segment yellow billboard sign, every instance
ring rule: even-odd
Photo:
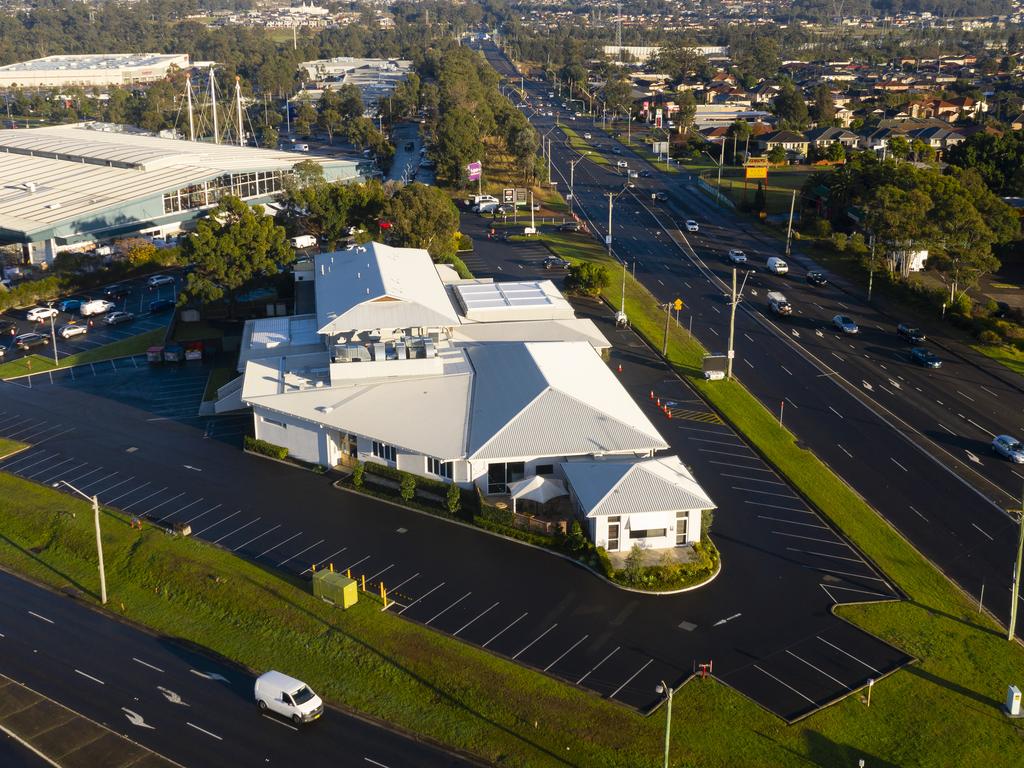
[[[745,179],[767,179],[768,172],[768,168],[764,166],[747,166],[745,169]]]

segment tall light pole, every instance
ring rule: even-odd
[[[579,157],[574,160],[569,160],[570,170],[569,195],[570,205],[570,215],[573,211],[573,205],[575,200],[574,187],[574,172],[575,166],[585,158],[585,156],[590,154],[590,152],[586,151]]]
[[[58,355],[55,332],[55,326],[54,315],[50,314],[51,336],[51,341],[55,367],[59,367]],[[52,309],[53,307],[52,303],[48,305]]]
[[[797,194],[797,190],[795,188],[792,192],[791,205],[789,215],[789,219],[787,231],[786,247],[785,254],[787,258],[791,255],[791,245],[793,221],[795,206],[795,202]]]
[[[669,768],[670,736],[671,729],[673,689],[662,680],[656,687],[656,692],[665,696],[667,702],[666,717],[665,743],[664,748],[664,768]]]
[[[1008,640],[1012,642],[1015,636],[1015,631],[1021,574],[1022,558],[1024,554],[1024,494],[1022,494],[1022,508],[1017,512],[1019,534],[1016,558],[1013,571],[1011,595],[1011,607],[1008,631]]]
[[[717,203],[721,206],[721,192],[722,170],[724,159],[725,139],[723,138],[722,140],[720,157],[718,165]]]
[[[93,510],[100,585],[101,604],[106,604],[107,598],[104,563],[100,526],[98,497],[94,495],[91,497],[63,479],[55,483],[54,482],[52,487],[56,488],[62,485],[66,487],[92,503]]]
[[[608,256],[611,257],[612,253],[612,222],[613,204],[615,193],[609,192],[608,195],[609,202],[608,203],[608,224],[606,240]]]

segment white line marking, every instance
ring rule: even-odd
[[[979,385],[979,388],[987,392],[991,395],[998,398],[998,394],[989,389],[982,385]]]
[[[836,444],[848,457],[852,459],[853,455],[846,449],[840,444]]]
[[[241,513],[242,510],[239,509],[227,516],[193,534],[193,535],[198,536],[207,531],[230,519],[236,515]]]
[[[611,694],[607,697],[610,699],[614,698],[617,694],[650,665],[655,660],[651,659],[631,676]]]
[[[822,530],[831,530],[827,526],[808,523],[804,523],[765,515],[758,515],[758,519],[762,519],[805,527],[810,527]]]
[[[909,471],[903,465],[894,458],[890,456],[890,460],[895,464],[902,470],[905,472]]]
[[[185,495],[185,492],[182,492],[177,495],[169,498],[163,501],[151,508],[142,513],[143,516],[148,516],[154,511],[164,505]]]
[[[546,667],[544,669],[545,673],[548,671],[554,666],[573,650],[588,638],[590,634],[585,634],[581,639],[574,644]]]
[[[433,588],[423,595],[422,595],[400,611],[399,612],[400,615],[417,603],[434,592],[438,589],[442,587],[446,582],[442,581],[442,582]]]
[[[856,592],[871,595],[878,597],[887,598],[891,596],[881,593],[847,587],[836,585],[829,585],[829,589],[840,589],[846,591]]]
[[[480,647],[485,648],[492,642],[509,629],[528,615],[525,611],[523,614],[513,621],[503,629],[493,636],[485,643]]]
[[[276,567],[281,567],[285,564],[325,541],[324,539],[321,539],[304,549],[296,553],[290,557],[278,563]]]
[[[391,564],[371,576],[367,577],[367,581],[371,582],[378,577],[393,567],[394,567],[394,564]],[[328,556],[333,557],[334,555]]]
[[[382,763],[376,761],[368,757],[364,757],[364,761],[369,763],[380,768],[388,768],[390,767]]]
[[[223,505],[219,503],[192,518],[187,521],[190,524],[194,522],[210,512],[214,511]]]
[[[973,528],[974,527],[987,538],[991,541],[994,540],[992,536],[987,533],[974,523],[972,523]]]
[[[185,723],[191,727],[201,732],[218,740],[223,741],[222,737],[217,735],[198,726],[190,722]]]
[[[777,493],[764,490],[739,487],[737,486],[731,486],[735,490],[756,493],[764,495],[770,495],[778,497],[792,499],[796,501],[800,501],[799,497],[786,493]]]
[[[748,500],[744,500],[745,505],[746,504],[765,507],[798,513],[809,514],[815,514],[806,508],[791,508],[779,505],[764,502],[760,502]]]
[[[830,406],[828,406],[830,410],[842,419],[844,418],[834,407]]]
[[[420,575],[421,573],[417,572],[410,577],[403,581],[399,584],[391,589],[392,592],[396,591],[406,584]]]
[[[576,682],[577,685],[581,684],[587,677],[616,653],[622,646],[618,646],[610,652],[610,653],[594,666],[578,680]]]
[[[167,520],[171,517],[184,510],[204,500],[204,497],[201,497],[175,510],[160,518],[159,517],[159,521]]]
[[[950,434],[956,436],[956,433],[940,423],[938,423],[938,426]]]
[[[76,668],[73,670],[78,674],[91,680],[102,685],[105,685],[105,682]]]
[[[791,371],[789,371],[785,366],[781,366],[780,364],[780,366],[785,372],[791,376],[793,375]]]
[[[975,400],[969,396],[958,390],[956,390],[957,393],[969,401],[973,403]]]
[[[258,517],[241,526],[213,541],[214,545],[215,544],[230,536],[259,521],[262,517]]]
[[[51,471],[56,467],[60,467],[76,459],[68,458],[58,463],[58,464],[45,467],[31,474],[25,474],[24,471],[25,468],[18,473],[23,477],[30,480],[41,474]]]
[[[29,610],[28,613],[33,616],[48,623],[52,625],[56,623],[48,618],[33,611]]]
[[[163,673],[165,671],[160,668],[139,659],[135,657],[132,657],[132,660],[139,664],[152,669],[159,672]]]
[[[461,632],[498,605],[500,601],[496,602],[479,614],[453,633],[453,636],[458,636]]]
[[[928,518],[926,517],[914,507],[913,506],[909,506],[910,509],[916,514],[920,517],[927,522],[928,522]]]
[[[126,510],[135,505],[147,500],[168,489],[164,487],[140,499],[138,499],[123,507],[122,506],[122,510]]]
[[[298,731],[299,729],[293,725],[284,721],[279,718],[264,714],[261,716],[267,719],[282,726],[292,729],[294,731]]]
[[[771,534],[818,543],[823,543],[829,545],[835,545],[849,548],[849,545],[840,540],[830,539],[822,539],[810,536],[806,536],[778,531],[772,530]]]
[[[864,564],[863,560],[859,558],[846,557],[817,552],[809,550],[804,550],[792,547],[786,547],[787,551],[797,552],[822,557],[841,560],[849,562],[859,563]]]
[[[817,706],[816,702],[802,693],[798,690],[774,675],[768,672],[758,665],[754,663],[753,667],[795,693],[813,705]]]
[[[433,616],[432,618],[425,622],[425,625],[428,625],[445,613],[450,609],[461,602],[472,594],[472,592],[467,592],[467,593],[445,608]]]
[[[758,482],[784,486],[785,483],[775,480],[756,478],[722,472],[719,476],[733,478],[753,482]]]
[[[329,555],[321,560],[315,563],[316,568],[322,567],[323,563],[327,562],[332,558],[342,553],[349,548],[346,546]],[[301,576],[313,569],[309,567],[300,573]],[[371,576],[368,581],[373,578]]]
[[[820,636],[815,636],[821,641],[844,654],[850,658],[858,662],[877,674],[877,675],[881,675],[882,673],[872,666],[841,648],[826,640]]]
[[[236,552],[243,547],[251,543],[281,527],[279,524],[264,532],[232,549],[233,552]]]

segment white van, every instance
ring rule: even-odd
[[[472,210],[481,214],[486,213],[495,212],[501,204],[494,200],[490,200],[488,201],[483,201],[473,207]]]
[[[484,202],[492,202],[496,204],[500,201],[492,195],[489,194],[473,195],[469,201],[470,205],[476,206]]]
[[[303,152],[309,152],[309,145],[306,143],[295,143],[292,147],[292,151]]]
[[[317,239],[315,236],[306,234],[290,238],[291,245],[295,248],[301,249],[302,248],[309,248],[317,245]]]
[[[107,300],[101,299],[96,299],[81,303],[79,310],[82,317],[86,317],[103,314],[115,308],[115,304]]]
[[[786,262],[780,258],[775,256],[767,258],[767,266],[768,270],[777,275],[785,275],[788,271],[788,266]]]
[[[256,679],[254,689],[255,699],[258,707],[262,712],[271,711],[291,719],[294,723],[299,724],[314,721],[322,715],[324,708],[323,702],[306,684],[299,680],[276,671],[269,671]]]

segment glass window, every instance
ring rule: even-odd
[[[438,459],[431,457],[427,457],[427,466],[430,473],[450,480],[452,476],[452,462],[444,462]]]
[[[372,452],[374,456],[384,459],[390,462],[396,462],[396,448],[391,445],[373,440],[372,445]]]
[[[265,423],[284,429],[287,429],[287,424],[283,422],[274,420],[266,417],[261,417],[261,420]]]
[[[680,511],[676,516],[676,546],[681,546],[686,544],[688,540],[688,522],[689,520],[688,513]]]
[[[537,475],[550,475],[554,473],[554,464],[543,464],[541,465],[536,465],[535,471]]]
[[[630,539],[643,539],[650,538],[663,537],[667,534],[667,529],[648,529],[644,530],[630,530]]]
[[[619,550],[620,542],[620,524],[618,516],[613,516],[608,518],[608,524],[607,551],[614,552]]]

